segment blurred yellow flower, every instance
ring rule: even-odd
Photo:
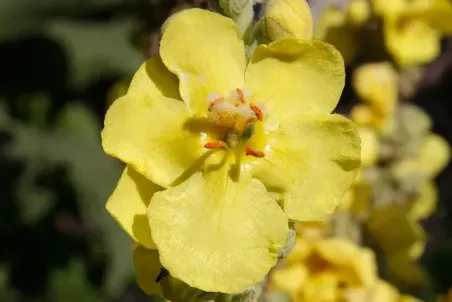
[[[308,253],[303,252],[303,257],[289,255],[292,259],[288,258],[284,268],[274,270],[271,276],[271,286],[272,290],[280,290],[288,292],[291,296],[293,301],[302,301],[306,302],[315,301],[350,301],[348,300],[340,300],[350,295],[357,290],[364,288],[371,288],[375,283],[377,278],[376,267],[374,256],[371,250],[358,247],[351,242],[344,239],[336,238],[323,238],[315,241],[302,239],[304,237],[297,237],[297,244],[306,245],[305,249]],[[292,252],[299,254],[298,249]],[[296,258],[299,261],[292,261]]]
[[[197,9],[189,9],[173,15],[164,25],[159,57],[149,59],[136,73],[126,95],[115,101],[108,111],[102,136],[103,150],[129,164],[106,206],[110,213],[138,243],[149,249],[157,248],[162,266],[175,278],[201,290],[228,293],[241,291],[248,286],[260,282],[275,264],[288,232],[288,218],[302,221],[322,219],[332,212],[355,177],[360,161],[360,142],[354,124],[342,116],[330,113],[336,106],[344,85],[344,68],[341,56],[332,46],[322,42],[288,38],[258,47],[247,67],[244,46],[233,20],[214,13]],[[282,195],[283,210],[273,197],[275,192]]]
[[[361,125],[367,125],[375,127],[378,129],[389,128],[392,126],[396,106],[398,102],[398,74],[391,64],[387,62],[381,62],[377,63],[370,63],[359,66],[355,71],[353,75],[353,86],[358,96],[366,104],[361,104],[354,107],[351,113],[352,120]]]
[[[387,0],[372,0],[373,7],[376,14],[382,17],[384,25],[383,28],[386,47],[400,66],[406,67],[428,63],[438,56],[440,51],[440,40],[443,35],[450,35],[452,32],[452,5],[446,0],[417,0],[413,1],[401,0],[385,1]]]

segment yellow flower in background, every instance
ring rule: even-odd
[[[370,215],[366,223],[367,231],[373,240],[384,254],[386,259],[389,273],[396,279],[406,284],[417,285],[421,284],[424,280],[424,275],[417,261],[423,254],[426,242],[426,234],[419,222],[410,215],[412,205],[392,203],[385,205],[377,205]]]
[[[438,135],[430,133],[424,139],[417,156],[407,157],[397,162],[393,165],[391,170],[395,178],[401,180],[412,177],[416,177],[422,180],[433,179],[444,169],[450,160],[451,152],[451,148],[445,139]]]
[[[446,0],[417,0],[413,1],[403,0],[385,1],[387,0],[372,0],[373,7],[376,14],[383,18],[383,28],[386,47],[400,66],[406,67],[428,63],[438,56],[440,51],[440,42],[441,36],[452,34],[452,5]]]
[[[315,27],[314,38],[322,40],[335,46],[341,53],[347,66],[350,63],[360,48],[359,39],[359,29],[370,19],[371,9],[367,0],[349,0],[345,9],[341,9],[333,5],[327,5],[324,9]]]
[[[377,63],[370,63],[359,66],[355,71],[353,75],[353,86],[358,96],[366,104],[361,104],[354,107],[351,113],[352,119],[360,125],[366,125],[375,127],[378,129],[390,128],[394,122],[393,119],[396,106],[398,102],[398,74],[391,64],[387,62],[381,62]]]
[[[374,256],[371,250],[359,247],[347,240],[338,238],[319,238],[314,241],[299,235],[296,245],[305,246],[303,253],[296,249],[290,254],[283,268],[274,270],[271,275],[270,284],[271,291],[284,291],[290,294],[292,301],[308,302],[321,301],[357,301],[350,299],[360,291],[372,288],[377,280],[377,274]]]
[[[244,45],[232,20],[217,14],[197,9],[190,9],[173,15],[164,26],[159,58],[150,58],[137,72],[126,95],[115,101],[108,111],[102,136],[103,147],[107,153],[120,159],[128,165],[107,205],[109,212],[137,242],[148,249],[157,248],[162,266],[174,277],[193,287],[208,291],[229,293],[242,291],[246,287],[261,281],[275,263],[288,233],[288,218],[298,220],[320,220],[332,212],[355,177],[359,166],[360,144],[357,132],[352,122],[330,112],[335,108],[344,85],[344,68],[341,56],[332,46],[322,42],[297,39],[282,39],[267,45],[258,46],[247,67]],[[282,196],[282,209],[273,197],[275,192]]]
[[[375,209],[372,211],[366,223],[367,230],[382,251],[388,254],[398,252],[402,250],[408,250],[411,259],[418,259],[422,255],[426,240],[426,234],[419,223],[408,215],[411,205],[394,203],[384,205],[376,205]]]

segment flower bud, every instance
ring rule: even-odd
[[[306,0],[269,0],[266,6],[263,19],[260,22],[260,32],[263,37],[270,41],[274,41],[286,37],[294,37],[308,40],[312,39],[313,31],[313,22],[311,12]]]
[[[240,15],[242,11],[246,9],[246,7],[250,4],[252,4],[253,0],[218,0],[218,3],[224,13],[234,19],[235,18]]]

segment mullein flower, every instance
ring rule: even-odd
[[[380,0],[371,0],[375,13],[383,18],[383,29],[386,48],[392,55],[397,63],[402,67],[406,67],[428,63],[437,57],[440,51],[440,41],[443,36],[452,34],[452,6],[449,1],[441,0],[417,0],[413,1],[401,0],[392,1]]]
[[[245,48],[233,20],[214,13],[197,9],[190,9],[173,15],[164,25],[159,57],[152,58],[140,67],[133,79],[127,94],[114,102],[107,114],[101,140],[105,151],[128,164],[107,206],[108,211],[138,243],[149,250],[157,249],[161,265],[173,277],[204,291],[234,293],[261,281],[276,262],[288,235],[288,220],[321,220],[332,212],[355,177],[360,161],[360,141],[353,123],[344,117],[329,113],[335,108],[343,88],[345,75],[342,57],[333,47],[323,42],[289,38],[281,39],[268,45],[259,45],[248,65],[245,59]],[[274,198],[275,194],[282,197],[279,204]]]

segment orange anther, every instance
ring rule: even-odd
[[[250,104],[250,108],[253,110],[256,115],[258,120],[262,121],[263,117],[263,114],[261,109],[255,105],[254,104]]]
[[[219,98],[214,98],[216,99],[212,100],[209,106],[208,111],[211,111],[215,105],[216,105],[224,100],[224,98],[222,97],[217,97]]]
[[[213,149],[223,147],[224,143],[220,141],[215,141],[213,142],[209,142],[205,144],[204,143],[204,148],[211,149]]]
[[[265,153],[261,151],[253,150],[253,149],[249,147],[245,147],[246,155],[249,155],[257,157],[264,157],[265,155]]]
[[[242,89],[238,88],[236,88],[236,92],[240,101],[242,104],[246,102],[245,94],[244,93]]]

